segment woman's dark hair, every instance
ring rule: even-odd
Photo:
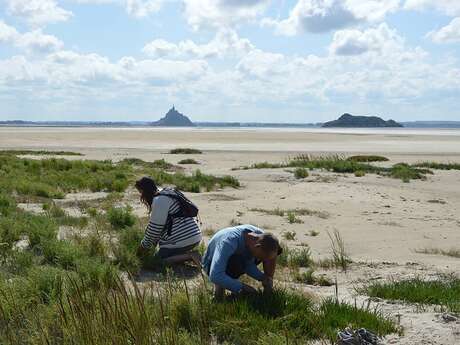
[[[135,186],[141,194],[140,197],[141,202],[148,208],[149,212],[151,212],[153,199],[154,195],[158,192],[158,189],[154,181],[149,177],[142,177],[142,178],[136,181]]]

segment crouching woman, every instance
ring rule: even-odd
[[[197,213],[197,208],[181,193],[174,189],[166,188],[160,191],[153,180],[148,177],[144,177],[135,182],[135,187],[140,193],[140,200],[147,208],[150,214],[150,219],[143,238],[138,248],[137,255],[141,257],[147,255],[149,249],[159,246],[158,255],[166,264],[172,264],[179,263],[191,260],[198,264],[200,263],[200,256],[198,252],[193,250],[198,246],[201,241],[202,237],[201,231],[195,219],[192,215],[194,209]]]

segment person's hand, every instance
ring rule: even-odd
[[[262,284],[264,288],[264,292],[272,292],[273,290],[273,278],[272,278],[268,276],[264,276],[266,277],[262,280]]]
[[[148,249],[146,249],[141,245],[139,245],[139,246],[136,253],[137,257],[142,258],[146,256],[148,252]]]
[[[251,286],[244,283],[240,293],[242,295],[249,295],[257,293],[257,290]]]

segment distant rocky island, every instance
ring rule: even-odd
[[[174,106],[166,113],[164,117],[157,121],[150,124],[152,126],[158,126],[179,127],[194,127],[195,125],[188,117],[182,114],[176,110]]]
[[[323,128],[380,128],[399,127],[403,127],[403,125],[393,120],[386,121],[379,117],[373,116],[356,116],[346,113],[339,118],[339,119],[332,121],[327,122],[322,125]]]

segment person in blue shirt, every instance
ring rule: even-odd
[[[221,299],[227,289],[236,294],[244,294],[256,292],[254,288],[237,280],[241,275],[246,274],[262,283],[264,290],[270,292],[273,287],[273,278],[276,266],[276,258],[281,253],[281,249],[278,239],[273,235],[269,233],[265,233],[262,229],[252,225],[247,224],[223,229],[217,232],[210,240],[202,261],[203,268],[209,277],[211,282],[215,284],[215,295],[216,299]],[[264,272],[260,271],[258,267],[258,263],[262,263]]]

